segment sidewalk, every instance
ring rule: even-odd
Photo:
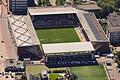
[[[115,63],[113,59],[104,57],[97,59],[98,62],[103,64],[107,73],[108,79],[109,80],[120,80],[120,72],[119,74],[117,70],[116,66],[117,68],[117,63]],[[107,61],[105,60],[109,61],[108,60],[111,62],[112,66],[107,66],[105,62]],[[108,67],[111,68],[109,71]]]

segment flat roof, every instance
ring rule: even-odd
[[[94,14],[95,13],[86,13],[88,14],[84,14],[85,18],[86,18],[87,22],[88,23],[90,28],[94,35],[97,41],[108,41],[108,40],[100,24],[97,20]],[[89,34],[88,33],[88,35],[89,35]]]
[[[88,51],[95,51],[95,50],[91,42],[75,42],[71,43],[60,43],[46,44],[42,44],[42,47],[45,54],[48,53],[56,53],[69,52],[75,52]]]
[[[56,14],[65,14],[72,13],[76,13],[75,8],[69,7],[46,7],[48,8],[44,7],[45,8],[41,7],[28,7],[28,11],[30,14],[31,15],[43,15]]]
[[[77,7],[83,10],[101,10],[101,8],[96,4],[79,4],[81,5],[77,5]]]
[[[38,39],[34,28],[31,20],[29,15],[25,16],[21,15],[11,15],[13,16],[9,16],[8,18],[11,26],[10,26],[12,30],[16,43],[18,47],[24,46],[28,46],[39,45],[40,43],[39,44],[39,39]]]
[[[110,13],[108,17],[107,18],[108,24],[108,28],[110,32],[114,32],[114,31],[118,32],[116,31],[120,32],[120,15],[118,15],[118,14],[114,12],[115,13]]]
[[[94,14],[94,13],[87,12],[83,11],[85,12],[82,11],[82,12],[79,10],[77,10],[77,15],[80,22],[82,26],[90,41],[96,41],[100,42],[98,41],[103,42],[108,42],[108,40],[101,26],[97,20]]]

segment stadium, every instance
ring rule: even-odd
[[[51,7],[47,8],[33,7],[29,7],[28,10],[28,12],[30,16],[40,42],[42,51],[44,55],[44,57],[43,57],[46,63],[49,67],[58,67],[65,66],[88,65],[93,65],[97,64],[95,58],[94,54],[99,53],[104,54],[109,52],[108,43],[109,45],[107,38],[104,33],[99,23],[96,19],[95,15],[92,13],[87,12],[80,10],[78,10],[72,7]],[[104,45],[104,49],[103,47]]]
[[[71,7],[51,7],[47,8],[41,7],[28,7],[28,15],[9,15],[8,20],[9,18],[9,22],[11,29],[12,34],[13,32],[13,36],[15,39],[16,47],[19,60],[38,60],[43,59],[48,67],[59,67],[68,66],[87,65],[96,65],[97,63],[94,55],[97,53],[101,54],[105,54],[109,52],[109,48],[108,44],[109,44],[108,40],[105,35],[104,32],[101,27],[94,14]]]

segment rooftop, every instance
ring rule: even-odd
[[[44,7],[29,7],[28,10],[31,16],[32,15],[43,15],[56,14],[65,14],[72,13],[76,13],[75,9],[71,7],[50,7],[44,8],[46,7],[42,8]]]
[[[107,17],[109,29],[109,31],[113,32],[111,31],[120,31],[120,15],[118,15],[118,14],[114,12],[115,13],[110,13],[108,17]]]
[[[83,10],[89,10],[87,11],[92,10],[101,10],[101,8],[96,4],[81,4],[77,6],[79,8]]]
[[[42,44],[43,49],[44,53],[56,53],[69,52],[75,52],[88,51],[94,51],[94,49],[91,43],[92,42],[75,42],[71,43],[60,43],[46,44]]]
[[[85,20],[86,18],[88,25],[89,23],[89,27],[93,33],[97,41],[108,41],[108,40],[100,24],[97,20],[97,19],[94,14],[95,13],[86,13],[88,14],[84,14]],[[86,32],[87,34],[87,31]],[[89,37],[89,34],[88,35]]]
[[[100,42],[98,41],[103,42],[101,41],[106,42],[107,41],[108,43],[108,40],[101,26],[97,20],[94,14],[95,13],[85,12],[84,10],[84,12],[80,10],[77,10],[77,15],[80,22],[82,26],[90,41],[96,41]]]
[[[24,16],[23,15],[17,16],[13,15],[8,17],[11,27],[13,34],[15,38],[16,43],[18,47],[22,46],[26,46],[37,45],[39,44],[39,40],[38,39],[35,31],[33,25],[29,16],[30,15]]]

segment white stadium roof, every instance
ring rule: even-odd
[[[69,52],[75,52],[88,51],[95,51],[95,50],[91,42],[75,42],[71,43],[60,43],[46,44],[42,44],[43,50],[45,54],[48,53],[56,53]]]
[[[35,7],[30,7],[29,6],[28,11],[30,14],[31,15],[43,15],[56,14],[65,14],[72,13],[76,13],[75,9],[76,10],[77,9],[70,7],[51,7],[47,8]]]

